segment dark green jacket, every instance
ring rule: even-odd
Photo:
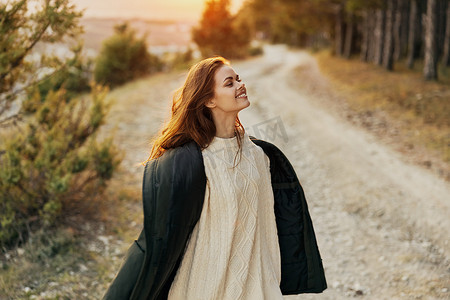
[[[147,163],[144,173],[143,184],[144,227],[138,239],[131,246],[118,273],[104,296],[104,300],[141,299],[167,299],[168,293],[181,260],[190,235],[201,214],[206,186],[206,177],[201,150],[195,142],[191,141],[179,147],[167,150],[162,156]],[[274,204],[281,258],[281,281],[280,288],[283,295],[306,293],[319,293],[326,289],[327,285],[312,223],[302,187],[291,164],[282,152],[274,144],[250,137],[255,144],[261,147],[270,160],[271,181],[274,197]]]

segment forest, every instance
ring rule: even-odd
[[[436,80],[438,76],[438,66],[448,67],[450,63],[450,6],[448,0],[307,0],[303,1],[287,0],[253,0],[246,2],[236,17],[238,23],[244,24],[253,32],[254,36],[276,43],[284,43],[294,46],[319,48],[330,47],[335,55],[347,58],[358,56],[363,61],[382,66],[388,70],[394,70],[394,62],[401,61],[405,63],[408,68],[413,68],[415,63],[419,60],[423,61],[423,77],[428,80]]]

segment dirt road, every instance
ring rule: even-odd
[[[450,247],[449,243],[450,213],[450,185],[423,168],[407,164],[400,155],[378,141],[368,133],[329,112],[326,102],[319,101],[307,93],[302,81],[293,78],[293,70],[300,65],[309,68],[314,79],[325,81],[318,71],[313,57],[302,51],[290,51],[282,46],[270,46],[265,49],[265,56],[237,63],[232,65],[246,84],[251,105],[240,113],[240,117],[249,134],[275,143],[286,155],[292,163],[303,186],[309,205],[325,269],[329,287],[323,294],[315,295],[289,296],[285,299],[346,299],[354,297],[369,299],[450,299]],[[126,106],[121,103],[114,108],[110,118],[119,126],[116,134],[127,152],[123,165],[129,174],[129,182],[123,183],[140,188],[142,169],[135,164],[147,158],[147,139],[155,133],[168,113],[169,93],[183,82],[184,74],[166,74],[134,83],[129,89],[135,94]],[[118,102],[127,101],[119,90],[112,93]]]

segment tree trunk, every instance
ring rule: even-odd
[[[450,66],[450,3],[447,7],[446,14],[446,25],[444,43],[442,60],[442,64],[446,67]]]
[[[343,46],[343,40],[344,26],[343,15],[344,11],[343,9],[343,5],[339,5],[336,16],[335,31],[335,55],[338,56],[342,56]]]
[[[381,65],[383,56],[384,41],[385,21],[386,13],[384,9],[378,9],[376,13],[375,35],[374,54],[374,60],[375,64],[380,65]]]
[[[425,48],[424,68],[423,70],[425,80],[437,80],[437,37],[436,33],[437,19],[437,0],[428,0],[427,5],[427,11],[425,21]]]
[[[406,0],[399,0],[399,5],[397,9],[395,29],[395,39],[394,56],[394,60],[397,61],[406,55],[406,51],[408,43],[408,37],[409,19],[408,21],[410,6],[410,1]]]
[[[421,10],[418,4],[417,0],[411,0],[410,16],[409,21],[408,47],[407,64],[407,68],[412,69],[414,65],[414,61],[417,57],[420,51],[422,40],[421,38],[422,34],[422,25]]]
[[[368,23],[367,46],[368,48],[367,53],[367,57],[366,61],[374,61],[375,55],[375,41],[376,43],[375,36],[376,15],[376,10],[370,10],[369,9],[367,19],[368,17]]]
[[[394,36],[396,9],[396,0],[388,0],[388,4],[386,16],[385,42],[384,46],[383,61],[383,66],[388,70],[393,70],[393,63],[394,41]]]
[[[348,59],[349,58],[350,58],[352,52],[353,36],[354,30],[353,17],[354,19],[353,15],[350,15],[346,26],[345,37],[344,51],[343,56]]]
[[[444,45],[445,38],[446,20],[446,13],[448,4],[448,0],[438,0],[437,3],[437,25],[436,29],[437,41],[437,56],[436,58],[438,62],[442,57]]]
[[[394,12],[393,19],[393,45],[394,43],[393,50],[393,60],[397,62],[400,57],[401,53],[401,29],[402,13],[404,2],[403,0],[398,0],[398,5],[396,11]]]
[[[401,45],[401,51],[400,56],[402,57],[406,57],[408,44],[409,23],[409,18],[411,5],[411,1],[409,0],[404,0],[404,4],[402,12],[401,31],[400,43]]]
[[[369,14],[368,10],[364,10],[363,13],[362,35],[361,49],[360,56],[360,60],[364,61],[368,61],[369,43],[369,37],[370,27]]]

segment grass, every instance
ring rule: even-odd
[[[3,261],[1,273],[0,289],[1,293],[10,299],[33,299],[32,295],[43,297],[61,297],[65,299],[73,298],[79,294],[83,294],[84,290],[88,289],[93,290],[87,284],[72,284],[78,281],[81,274],[77,274],[82,268],[85,274],[93,260],[93,254],[82,247],[82,240],[74,235],[70,229],[60,229],[48,232],[40,232],[36,233],[27,245],[17,250],[17,255],[13,254],[9,260]],[[62,286],[66,287],[64,291],[57,289]]]
[[[100,222],[90,222],[85,224],[82,231],[67,227],[34,233],[28,243],[17,249],[11,250],[3,254],[0,261],[0,299],[98,299],[102,296],[122,262],[122,257],[129,245],[130,237],[134,237],[138,231],[136,227],[129,224],[141,217],[132,206],[140,201],[140,195],[136,192],[120,187],[120,178],[116,178],[116,185],[112,182],[105,196],[111,206],[110,215]]]
[[[423,147],[429,152],[437,155],[443,163],[449,165],[450,159],[450,68],[439,67],[439,81],[424,81],[421,71],[422,62],[417,62],[413,70],[406,69],[404,60],[397,62],[394,67],[395,72],[389,72],[381,67],[354,59],[348,60],[331,56],[327,51],[314,54],[317,59],[320,70],[329,80],[333,89],[342,97],[350,109],[357,114],[371,116],[373,112],[381,111],[387,115],[387,126],[395,128],[396,135],[395,140],[410,149]],[[442,174],[449,179],[449,174]]]

